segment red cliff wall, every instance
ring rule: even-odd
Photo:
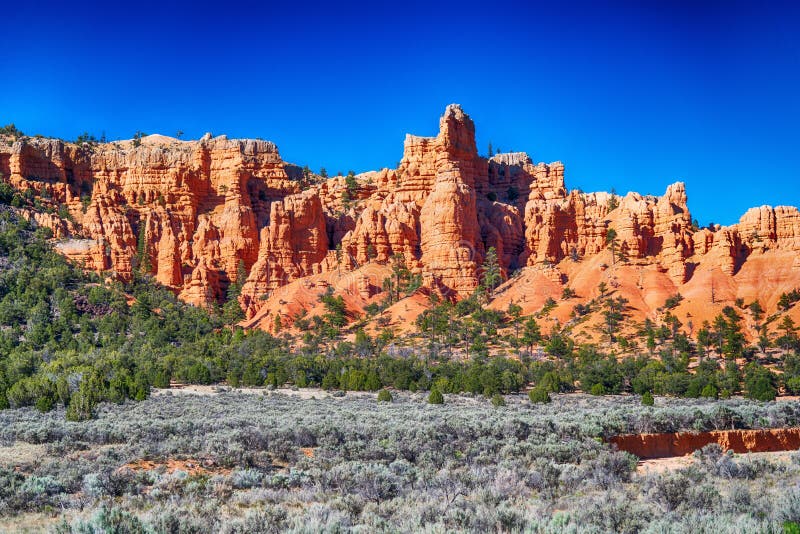
[[[354,191],[343,176],[303,186],[294,169],[282,161],[274,143],[206,136],[198,141],[181,141],[161,136],[147,136],[134,146],[134,141],[78,145],[50,139],[24,138],[12,143],[0,142],[0,173],[21,192],[27,191],[67,219],[52,213],[24,212],[54,231],[61,252],[90,268],[128,280],[135,269],[145,269],[188,302],[205,306],[220,299],[242,263],[247,274],[240,302],[249,317],[255,316],[268,294],[296,279],[328,271],[349,272],[371,261],[386,263],[394,254],[403,254],[410,270],[421,274],[426,285],[450,297],[468,296],[477,286],[486,249],[495,247],[504,273],[528,266],[544,271],[560,287],[575,275],[589,297],[600,281],[614,278],[602,273],[611,259],[584,263],[591,272],[567,268],[559,262],[576,256],[583,261],[607,252],[606,235],[609,228],[617,230],[617,247],[644,292],[653,270],[667,276],[656,284],[664,294],[681,291],[687,296],[704,292],[693,273],[700,272],[702,280],[728,277],[717,285],[720,299],[743,295],[774,308],[773,296],[794,285],[800,271],[800,212],[792,207],[750,209],[736,226],[698,230],[693,227],[683,183],[671,184],[661,197],[629,193],[623,197],[566,190],[563,163],[537,164],[525,153],[506,153],[484,158],[477,153],[474,122],[457,104],[444,110],[436,137],[407,136],[398,168],[360,174]],[[754,258],[768,258],[763,267],[741,270]],[[705,305],[691,308],[698,325]],[[518,302],[537,288],[519,288]]]
[[[643,459],[679,456],[690,454],[711,443],[717,443],[725,450],[731,450],[736,453],[789,451],[800,449],[800,428],[788,428],[784,429],[737,430],[702,432],[690,432],[626,435],[616,436],[609,439],[609,443],[616,445],[619,450],[628,452]]]

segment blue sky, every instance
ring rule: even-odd
[[[0,59],[0,123],[13,122],[26,133],[73,138],[84,131],[114,139],[131,137],[136,130],[197,138],[205,132],[274,140],[286,160],[333,172],[394,166],[402,155],[403,134],[435,135],[440,114],[448,103],[459,102],[476,122],[479,148],[484,153],[490,140],[495,147],[527,151],[536,161],[564,161],[568,188],[661,194],[672,181],[686,181],[692,213],[701,222],[735,223],[747,207],[764,204],[800,204],[798,141],[800,78],[800,9],[789,5],[728,2],[462,2],[328,3],[268,2],[162,5],[144,0],[133,2],[14,2],[4,8],[4,51]]]

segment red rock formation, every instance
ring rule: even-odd
[[[725,273],[731,275],[735,274],[752,253],[765,253],[771,250],[779,250],[795,252],[800,251],[800,213],[796,207],[779,206],[774,208],[767,206],[747,210],[738,224],[717,229],[713,232],[707,229],[701,230],[694,238],[701,243],[696,252],[705,256]]]
[[[410,268],[422,273],[426,284],[448,294],[466,296],[478,286],[480,267],[486,247],[496,247],[503,269],[518,267],[520,254],[524,249],[524,223],[521,213],[525,198],[534,190],[539,198],[551,198],[565,194],[563,183],[563,166],[557,165],[552,169],[542,164],[535,166],[524,153],[502,154],[487,160],[478,156],[473,121],[457,105],[450,105],[441,118],[437,137],[406,136],[404,154],[397,171],[387,170],[363,176],[374,184],[375,190],[365,201],[353,228],[342,237],[342,249],[356,266],[372,259],[383,262],[396,253],[403,254]]]
[[[67,232],[58,222],[37,221],[53,228],[57,237],[75,237],[93,240],[98,244],[88,250],[85,244],[62,246],[62,250],[91,268],[108,270],[123,279],[128,279],[134,270],[148,264],[151,272],[159,282],[180,292],[181,297],[193,303],[205,305],[222,295],[220,284],[235,278],[239,261],[249,268],[257,260],[259,247],[259,224],[268,217],[269,203],[297,190],[297,184],[288,179],[275,146],[269,142],[206,137],[197,142],[183,142],[159,136],[142,138],[139,147],[130,142],[75,146],[55,140],[23,139],[14,143],[7,154],[9,182],[21,190],[34,189],[43,197],[67,208],[75,223]]]
[[[106,269],[106,257],[104,244],[102,240],[86,239],[66,239],[55,243],[56,250],[68,258],[72,261],[88,270],[98,271],[102,271]]]
[[[253,317],[260,307],[260,297],[298,278],[319,273],[323,268],[323,262],[328,255],[328,245],[325,220],[319,195],[313,191],[306,191],[272,203],[270,211],[269,222],[261,231],[258,257],[242,290],[240,301],[246,312],[248,318]]]
[[[524,257],[529,265],[541,262],[557,262],[571,255],[584,256],[596,254],[607,247],[606,234],[610,227],[617,231],[617,249],[621,256],[631,259],[647,258],[663,267],[677,283],[683,283],[687,277],[686,260],[693,252],[691,224],[684,184],[678,183],[669,186],[663,197],[646,197],[632,192],[618,201],[618,205],[611,211],[611,195],[604,193],[579,193],[574,191],[570,194],[558,196],[558,191],[551,193],[551,198],[545,198],[535,189],[526,205],[525,216],[527,247]]]
[[[591,299],[602,281],[629,299],[636,319],[654,318],[665,297],[679,291],[687,298],[676,313],[696,325],[718,310],[708,305],[710,280],[715,284],[715,299],[756,298],[773,311],[779,294],[800,284],[800,213],[795,207],[754,208],[729,228],[693,229],[684,184],[671,184],[662,197],[630,193],[614,200],[610,194],[566,191],[563,163],[537,164],[524,153],[497,154],[487,159],[477,155],[474,123],[458,105],[446,108],[435,137],[406,136],[399,168],[359,174],[353,181],[340,176],[310,186],[296,167],[284,164],[272,142],[205,137],[195,142],[150,135],[137,141],[76,145],[55,140],[23,138],[11,144],[0,143],[0,174],[21,193],[29,190],[54,213],[22,210],[39,224],[52,228],[60,251],[84,266],[128,279],[136,269],[148,269],[159,282],[175,290],[183,300],[203,306],[221,300],[242,265],[248,274],[239,300],[252,324],[269,324],[262,319],[280,308],[265,300],[279,288],[301,278],[335,272],[337,279],[380,263],[382,268],[398,253],[429,288],[456,297],[469,295],[480,283],[480,267],[488,247],[496,248],[503,273],[528,268],[530,272],[504,287],[503,306],[518,301],[530,313],[549,297],[558,298],[565,282],[579,291],[580,298]],[[381,279],[350,283],[359,304],[374,298]],[[613,258],[605,240],[609,227],[617,230]],[[569,308],[553,312],[562,321],[569,320]]]
[[[477,286],[477,268],[482,258],[483,248],[478,240],[479,234],[476,204],[475,181],[479,163],[474,138],[474,124],[458,107],[449,106],[440,122],[440,133],[431,145],[434,151],[436,172],[431,190],[420,210],[421,239],[420,243],[425,279],[429,284],[455,291],[461,294],[470,294]]]
[[[796,450],[800,447],[800,428],[785,428],[781,429],[735,430],[703,432],[689,432],[650,434],[637,434],[616,436],[609,439],[610,443],[616,445],[619,450],[628,452],[642,459],[660,458],[686,455],[698,450],[709,444],[717,443],[725,450],[731,450],[736,453],[759,452],[772,452]]]

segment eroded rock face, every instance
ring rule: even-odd
[[[436,137],[407,136],[399,167],[303,185],[303,171],[282,161],[274,144],[263,141],[205,137],[189,142],[152,135],[139,140],[81,146],[56,140],[24,138],[12,143],[0,142],[0,172],[12,186],[52,207],[53,214],[23,210],[39,224],[52,228],[62,253],[89,268],[129,280],[135,270],[145,270],[188,302],[205,306],[221,300],[243,266],[246,277],[239,301],[249,318],[256,316],[269,294],[294,280],[335,270],[341,277],[371,262],[388,263],[399,253],[428,287],[454,298],[470,295],[481,281],[481,266],[488,248],[495,247],[503,273],[533,265],[559,284],[567,282],[562,260],[590,258],[602,253],[597,269],[604,270],[608,263],[655,267],[677,287],[687,282],[699,264],[733,276],[751,254],[773,250],[800,251],[800,212],[794,207],[762,207],[749,210],[735,226],[699,230],[693,227],[683,183],[671,184],[662,197],[567,191],[563,163],[536,163],[524,152],[481,157],[476,148],[474,123],[458,105],[449,105],[441,117]],[[363,282],[350,284],[363,299],[371,298],[377,288]],[[609,228],[617,232],[611,256],[607,237]]]
[[[684,184],[676,183],[669,186],[663,197],[643,196],[633,192],[619,199],[607,193],[582,193],[574,191],[567,195],[553,192],[550,198],[543,198],[538,191],[532,192],[525,208],[526,240],[525,261],[529,265],[545,262],[556,263],[567,257],[593,256],[610,246],[607,237],[609,229],[616,231],[615,253],[611,261],[621,258],[627,261],[644,260],[656,263],[679,284],[685,282],[687,277],[686,260],[693,255],[692,224]]]
[[[643,459],[683,456],[694,452],[709,444],[718,443],[724,451],[730,450],[736,453],[761,452],[772,452],[796,450],[800,445],[800,428],[781,428],[775,429],[740,430],[728,430],[704,432],[689,432],[621,435],[610,438],[609,442],[617,446],[619,450],[628,452]]]
[[[383,262],[396,254],[403,254],[409,267],[422,274],[425,284],[448,296],[465,296],[474,291],[480,281],[480,267],[487,247],[496,247],[503,270],[514,269],[522,265],[520,258],[525,248],[524,208],[529,195],[542,200],[565,197],[563,164],[535,165],[525,153],[499,154],[489,159],[480,157],[476,148],[474,123],[458,105],[450,105],[440,119],[437,137],[406,136],[403,157],[397,169],[365,174],[358,178],[374,188],[361,204],[354,223],[342,238],[342,249],[350,267],[361,265],[371,259]],[[335,237],[352,214],[338,216],[331,233]]]
[[[57,237],[72,237],[92,240],[97,244],[86,251],[86,245],[62,247],[67,255],[82,261],[89,268],[106,270],[123,279],[129,279],[134,269],[148,270],[161,283],[176,290],[187,301],[201,305],[209,304],[220,296],[225,285],[234,278],[240,261],[248,269],[257,261],[259,249],[259,230],[268,220],[270,203],[298,190],[298,184],[288,179],[276,147],[269,142],[207,137],[199,141],[185,142],[159,136],[148,136],[135,145],[132,141],[80,146],[47,139],[23,139],[0,151],[6,155],[8,181],[22,192],[32,188],[41,197],[52,200],[68,212],[75,225],[67,232],[57,222],[38,221],[53,228]]]
[[[327,266],[324,261],[329,254],[325,219],[319,195],[314,191],[306,191],[301,193],[288,196],[271,204],[269,222],[261,231],[258,256],[243,287],[240,301],[249,319],[258,311],[261,296],[267,294],[281,286],[302,277],[318,273]]]
[[[484,251],[479,236],[476,201],[476,179],[485,172],[486,163],[478,157],[473,122],[459,107],[450,105],[440,120],[440,133],[431,145],[435,164],[435,175],[430,193],[421,207],[420,216],[422,263],[424,267],[424,279],[430,285],[464,294],[472,292],[477,286],[477,269],[482,259]]]
[[[693,239],[697,244],[695,250],[701,260],[719,268],[725,274],[734,275],[753,252],[762,253],[772,250],[795,252],[800,251],[800,213],[796,207],[780,206],[775,207],[761,206],[747,211],[740,219],[739,223],[731,226],[700,230],[694,234]]]

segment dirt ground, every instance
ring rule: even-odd
[[[332,395],[332,392],[317,388],[300,388],[296,389],[286,388],[280,388],[272,390],[261,387],[250,387],[232,388],[227,386],[215,385],[177,385],[169,388],[159,389],[153,389],[152,394],[156,396],[161,395],[215,395],[223,392],[230,391],[246,394],[262,395],[279,394],[299,397],[305,400],[315,398],[320,399],[337,398]],[[376,392],[347,392],[346,396],[374,396]]]
[[[23,513],[13,516],[7,516],[0,518],[0,534],[12,533],[16,534],[20,534],[48,532],[57,525],[64,519],[69,523],[78,517],[85,518],[88,514],[68,511],[63,512],[63,517],[59,515],[63,511],[59,510],[52,513],[32,512]]]
[[[46,456],[46,449],[45,445],[25,443],[26,442],[17,442],[10,446],[0,446],[0,467],[13,468],[23,468],[36,463]]]
[[[659,458],[640,461],[637,465],[637,473],[641,474],[658,473],[685,468],[695,463],[695,457],[692,454],[679,457]],[[779,452],[761,452],[733,455],[738,459],[745,457],[753,459],[761,458],[773,463],[790,463],[791,457],[796,451],[781,451]]]
[[[158,462],[150,460],[139,460],[126,464],[119,469],[119,471],[147,471],[161,469],[170,474],[179,471],[185,472],[189,475],[229,475],[232,469],[221,468],[214,463],[208,460],[196,459],[169,459],[162,462]]]

